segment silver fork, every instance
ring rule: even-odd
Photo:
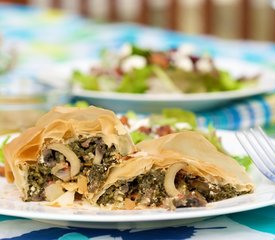
[[[236,136],[243,147],[247,153],[252,159],[257,168],[269,179],[275,183],[275,147],[268,136],[264,132],[260,127],[255,127],[257,128],[252,128],[248,130],[240,131],[236,133]]]

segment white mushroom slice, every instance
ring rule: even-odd
[[[66,158],[66,159],[70,164],[70,172],[71,178],[75,176],[79,173],[81,165],[80,166],[80,161],[76,154],[70,149],[62,144],[58,143],[53,143],[48,146],[48,149],[51,149],[59,152],[63,154]]]
[[[69,170],[68,163],[64,162],[60,162],[62,163],[58,163],[51,169],[51,173],[65,182],[69,181],[71,177],[70,168]]]
[[[174,181],[175,181],[175,177],[178,171],[182,169],[185,165],[181,163],[176,163],[169,167],[165,175],[164,183],[164,187],[167,193],[170,197],[173,197],[178,195],[182,193],[176,189]]]
[[[69,168],[61,170],[60,170],[54,174],[52,175],[54,175],[65,182],[67,182],[71,179],[71,175],[70,170]]]
[[[53,183],[49,185],[45,188],[45,192],[46,200],[51,202],[55,200],[61,196],[64,192],[62,187],[60,183]]]

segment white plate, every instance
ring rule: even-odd
[[[57,208],[48,206],[44,203],[24,202],[20,199],[18,189],[12,184],[8,184],[4,178],[0,178],[0,214],[12,216],[31,218],[41,221],[53,223],[60,225],[65,225],[95,228],[114,228],[118,229],[137,228],[145,228],[171,226],[177,226],[200,220],[206,218],[231,213],[245,211],[275,204],[275,185],[267,180],[253,167],[250,173],[256,186],[254,193],[210,204],[206,207],[194,208],[181,208],[174,211],[168,211],[163,209],[147,210],[136,210],[128,211],[124,210],[116,211],[108,211],[84,205],[76,205],[70,208],[66,207],[61,207]],[[234,154],[242,154],[244,153],[233,132],[223,131],[219,133],[227,150]]]
[[[205,110],[223,105],[233,100],[234,100],[266,93],[275,90],[275,72],[263,68],[257,65],[239,60],[233,59],[215,59],[216,64],[219,69],[223,69],[229,71],[234,77],[247,76],[253,76],[259,73],[261,76],[257,85],[252,87],[234,91],[221,92],[205,93],[183,94],[180,93],[176,94],[135,94],[110,92],[92,91],[84,90],[80,88],[73,88],[73,96],[83,99],[94,105],[111,109],[117,112],[125,112],[129,110],[146,113],[159,112],[164,108],[171,107],[177,107],[195,111]],[[87,73],[93,61],[82,60],[84,61],[72,63],[68,66],[59,66],[51,67],[51,71],[45,71],[45,68],[39,75],[46,81],[56,84],[63,81],[56,81],[56,78],[68,79],[74,68]]]

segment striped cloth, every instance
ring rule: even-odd
[[[268,128],[272,128],[275,118],[275,94],[270,95],[253,97],[243,100],[232,103],[230,105],[211,111],[197,113],[198,123],[199,127],[206,127],[211,124],[216,128],[220,129],[235,130],[248,128],[253,127],[258,125],[262,125]]]

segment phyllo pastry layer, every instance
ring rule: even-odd
[[[144,141],[137,145],[139,152],[128,156],[125,160],[111,168],[109,175],[102,188],[95,195],[91,204],[96,204],[113,209],[136,209],[152,207],[161,207],[172,209],[179,207],[197,207],[204,206],[208,203],[230,198],[244,194],[249,193],[253,191],[253,184],[243,168],[232,158],[218,151],[204,136],[199,133],[191,131],[184,131],[184,132],[172,134],[156,139]]]
[[[74,196],[80,199],[84,197],[89,199],[98,188],[103,184],[107,177],[109,169],[114,165],[120,163],[122,157],[135,151],[136,149],[127,131],[113,112],[95,107],[80,108],[57,107],[43,116],[34,127],[27,130],[4,147],[4,151],[6,162],[6,177],[11,182],[15,181],[15,183],[21,192],[23,200],[28,201],[53,201],[61,196],[67,191],[71,192]]]
[[[48,201],[55,205],[65,203],[72,203],[76,200],[84,200],[95,206],[112,209],[139,209],[160,207],[170,209],[181,207],[199,207],[204,206],[208,203],[230,198],[252,192],[254,187],[244,168],[237,163],[233,158],[217,150],[201,133],[193,131],[186,131],[171,134],[155,139],[144,141],[134,146],[129,134],[115,114],[110,111],[94,107],[84,108],[77,108],[57,107],[42,117],[33,128],[27,130],[4,147],[6,177],[10,182],[14,182],[20,191],[24,201]]]

